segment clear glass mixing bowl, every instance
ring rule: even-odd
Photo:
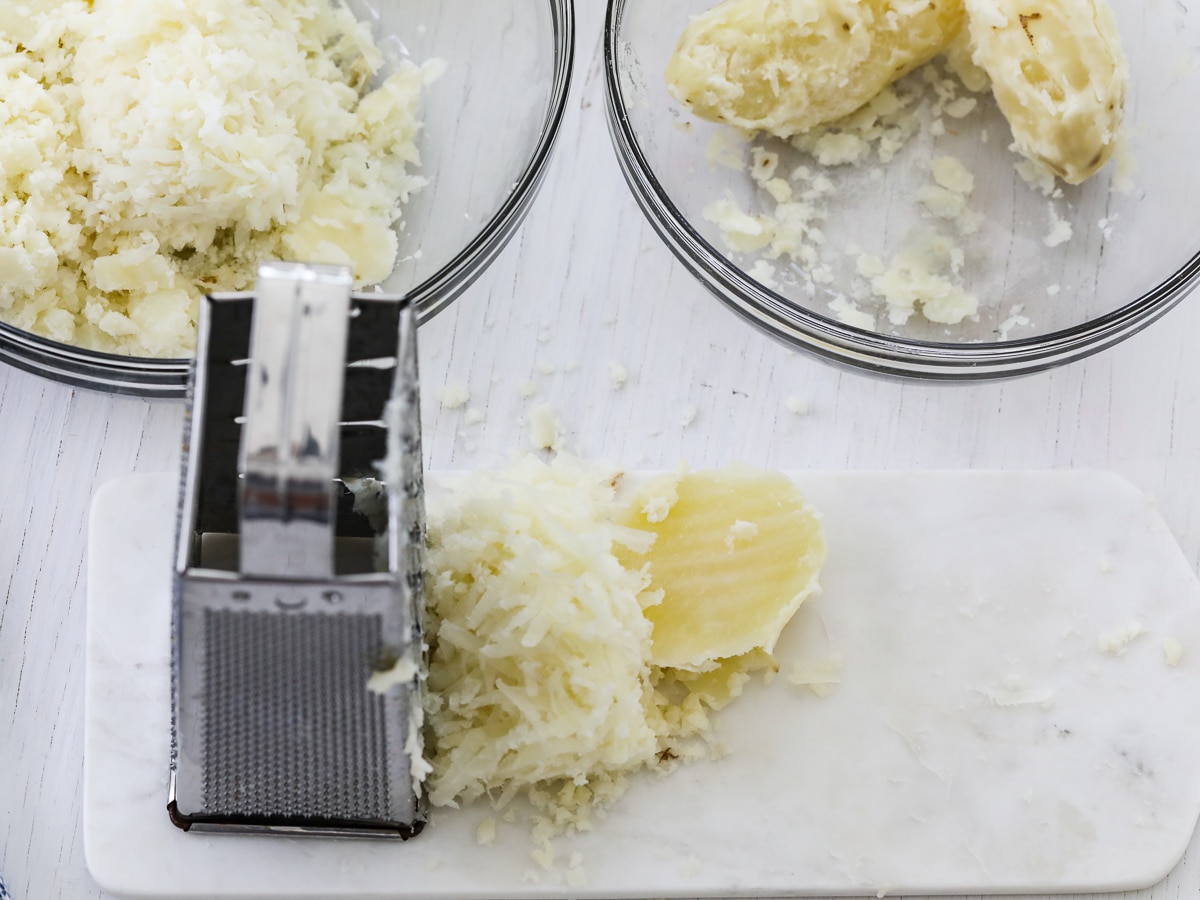
[[[885,376],[965,380],[1013,376],[1071,362],[1116,344],[1160,317],[1192,290],[1200,276],[1200,179],[1195,176],[1200,134],[1200,8],[1190,4],[1111,0],[1132,70],[1126,118],[1133,173],[1119,175],[1116,161],[1085,184],[1045,195],[1018,175],[1009,127],[987,91],[976,95],[975,109],[960,118],[942,114],[942,135],[933,127],[935,91],[920,71],[909,76],[922,126],[889,163],[825,166],[781,140],[744,139],[695,116],[668,95],[663,72],[688,19],[713,5],[713,0],[608,0],[605,43],[607,112],[618,159],[638,203],[668,247],[713,294],[739,315],[772,336],[828,361]],[[894,325],[856,263],[862,251],[886,264],[922,233],[948,230],[914,198],[931,182],[931,160],[952,155],[975,175],[969,203],[981,221],[974,235],[949,234],[962,253],[956,279],[980,301],[978,314],[953,326],[912,318]],[[817,225],[822,238],[817,265],[731,250],[711,210],[723,197],[750,216],[773,211],[774,204],[744,167],[755,144],[779,156],[777,171],[786,177],[800,165],[831,180]],[[862,328],[844,313],[848,303],[875,320]],[[1069,222],[1073,236],[1061,244],[1052,236],[1058,220]]]
[[[349,6],[361,20],[370,21],[377,41],[395,54],[419,62],[437,58],[446,62],[445,72],[425,92],[419,146],[426,186],[406,204],[397,266],[380,287],[386,292],[411,295],[424,321],[443,309],[462,293],[498,254],[521,222],[543,178],[566,104],[574,49],[574,13],[572,0],[513,0],[501,3],[480,3],[475,0],[350,0]],[[157,397],[183,396],[191,360],[125,357],[79,349],[0,323],[0,361],[67,383],[98,390]]]

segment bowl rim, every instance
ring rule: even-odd
[[[551,17],[554,54],[548,101],[534,150],[503,202],[468,243],[430,276],[403,294],[415,307],[421,324],[445,309],[479,278],[519,228],[541,186],[561,128],[571,85],[576,39],[574,0],[539,0],[547,4]],[[154,398],[184,398],[192,366],[191,358],[133,357],[82,348],[50,339],[0,321],[0,360],[18,368],[71,386],[111,393]]]
[[[797,305],[753,279],[701,236],[679,209],[652,170],[630,119],[621,84],[621,29],[627,0],[607,0],[603,40],[607,122],[620,167],[641,211],[675,256],[711,293],[742,318],[787,345],[846,368],[894,378],[970,382],[1031,374],[1085,358],[1117,343],[1143,329],[1169,311],[1200,282],[1200,251],[1148,292],[1094,319],[1046,334],[985,343],[946,344],[884,334],[854,327]]]

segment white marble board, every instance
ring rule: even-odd
[[[931,472],[798,473],[794,476],[823,515],[831,549],[820,595],[797,614],[777,649],[783,672],[769,687],[756,682],[720,719],[728,757],[682,768],[666,779],[642,778],[590,833],[559,840],[559,865],[545,872],[532,862],[527,828],[501,822],[494,845],[480,846],[475,830],[489,809],[437,810],[424,834],[409,843],[183,834],[167,820],[169,577],[177,483],[175,475],[133,475],[110,482],[96,494],[90,523],[83,831],[88,868],[105,891],[127,898],[254,898],[698,897],[910,893],[1037,893],[1131,889],[1155,883],[1175,865],[1192,835],[1200,808],[1200,588],[1151,500],[1118,477],[1100,472]],[[842,659],[841,682],[824,698],[783,678],[797,660],[836,656]],[[1136,623],[1143,633],[1124,644],[1105,640]],[[586,883],[570,885],[567,862],[574,852]],[[1171,666],[1162,642],[1178,642],[1183,656]]]

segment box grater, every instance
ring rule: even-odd
[[[211,295],[202,302],[196,359],[190,388],[174,582],[171,765],[168,810],[173,823],[186,830],[301,833],[411,837],[425,824],[424,806],[415,773],[421,772],[422,603],[424,518],[414,309],[400,296],[353,293],[349,269],[271,262],[260,267],[254,293]]]

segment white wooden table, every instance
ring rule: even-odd
[[[970,386],[898,384],[842,372],[781,347],[743,324],[711,298],[672,257],[637,210],[614,161],[603,117],[599,4],[582,4],[574,91],[549,178],[523,229],[482,280],[421,332],[427,467],[440,469],[490,466],[528,445],[527,413],[536,402],[551,403],[563,423],[568,451],[642,468],[721,464],[735,459],[766,467],[805,469],[1098,468],[1121,474],[1154,497],[1193,567],[1200,559],[1200,307],[1188,300],[1164,320],[1114,350],[1068,368],[1011,382]],[[84,868],[80,818],[86,522],[92,494],[107,479],[133,471],[171,471],[179,466],[183,405],[83,392],[0,366],[0,875],[15,900],[73,900],[103,896]],[[1132,896],[1156,900],[1196,896],[1200,888],[1199,837],[1180,866],[1160,885]],[[439,386],[459,384],[471,391],[467,408],[445,409],[436,400]],[[610,372],[615,362],[628,369],[628,381],[618,388]]]

